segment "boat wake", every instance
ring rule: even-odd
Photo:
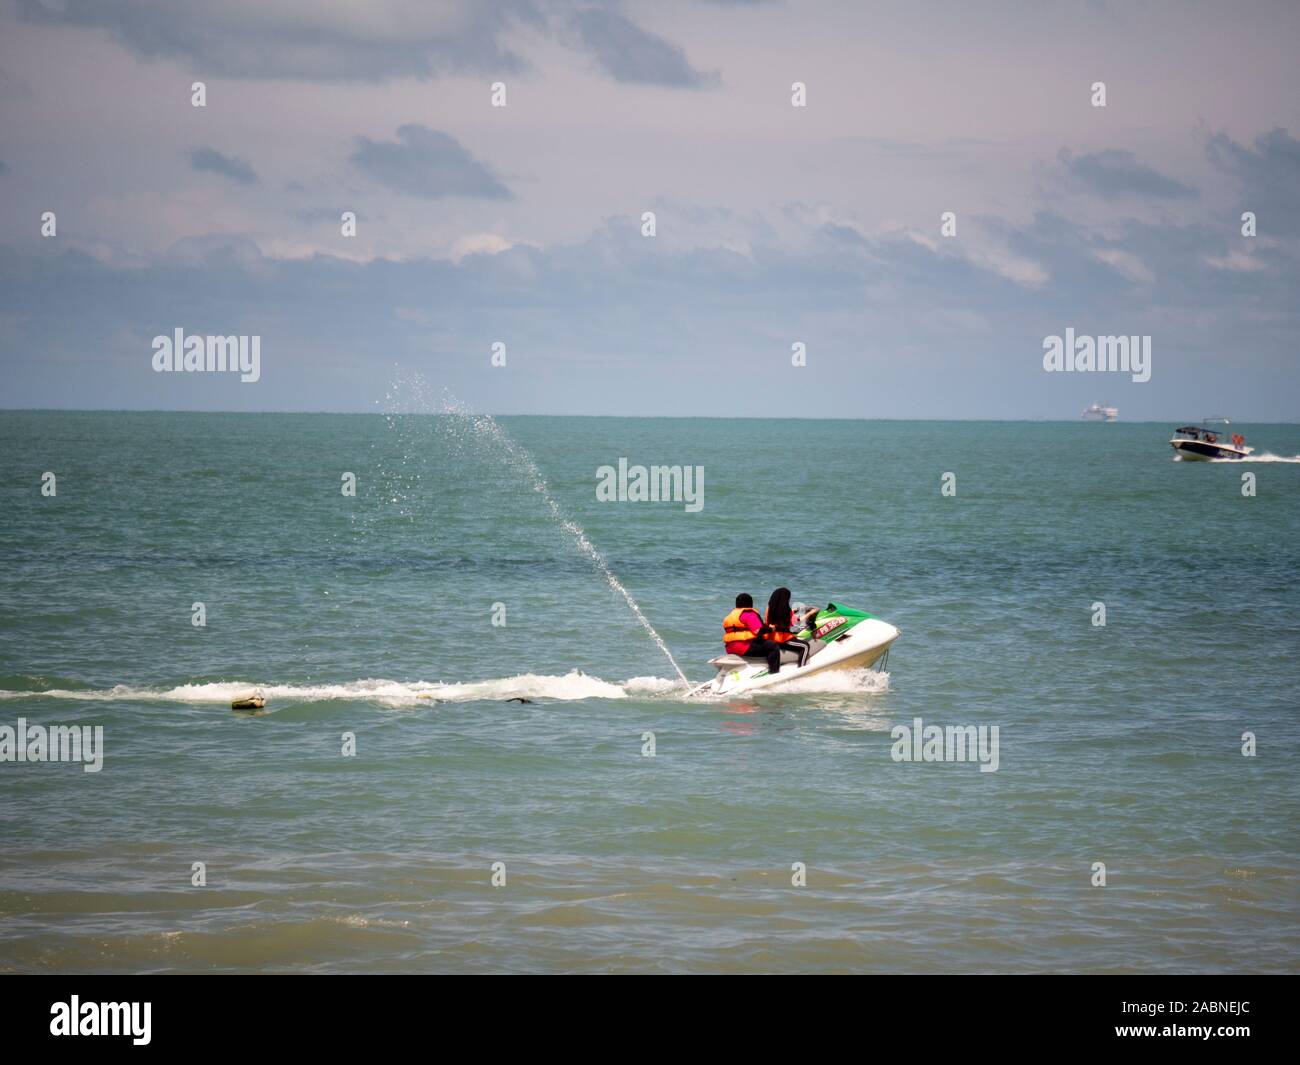
[[[0,690],[0,700],[46,699],[94,702],[153,703],[228,707],[234,699],[257,689],[265,697],[268,711],[287,706],[340,701],[369,703],[392,709],[415,708],[440,703],[496,702],[514,699],[558,701],[628,698],[682,700],[686,697],[679,679],[644,675],[613,683],[575,670],[563,675],[527,674],[466,682],[410,682],[382,679],[366,679],[335,684],[301,685],[232,681],[187,684],[170,687],[138,687],[119,685],[104,689],[53,688],[42,690]],[[866,670],[829,671],[790,682],[767,695],[783,695],[812,692],[880,692],[888,689],[889,674]]]
[[[1269,453],[1247,455],[1241,458],[1234,458],[1212,459],[1208,461],[1215,463],[1277,463],[1300,464],[1300,455],[1292,456],[1281,456]]]

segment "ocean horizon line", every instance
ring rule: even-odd
[[[474,409],[472,413],[498,418],[563,418],[641,420],[844,422],[932,422],[1008,424],[1099,424],[1160,425],[1176,422],[1188,424],[1217,420],[1218,416],[1175,416],[1120,419],[1110,422],[1081,417],[993,417],[774,415],[566,413],[491,411]],[[293,410],[274,409],[254,410],[159,408],[0,407],[0,414],[37,413],[64,414],[176,414],[260,416],[264,415],[303,416],[329,415],[334,416],[384,417],[396,414],[425,417],[445,416],[456,412],[423,411]],[[1231,424],[1284,425],[1300,424],[1300,419],[1257,419],[1249,417],[1232,417]]]

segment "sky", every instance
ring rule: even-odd
[[[1076,418],[1090,402],[1119,406],[1122,420],[1300,421],[1300,5],[1287,2],[968,2],[423,0],[0,0],[0,407],[368,411],[384,405],[395,376],[414,370],[470,407],[492,413],[879,418]],[[1044,370],[1044,340],[1064,333],[1151,337],[1151,375]],[[260,374],[156,372],[153,338],[183,334],[259,337]]]

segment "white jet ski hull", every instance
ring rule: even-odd
[[[784,663],[777,674],[770,674],[765,660],[727,655],[711,660],[717,671],[715,678],[704,687],[703,694],[724,696],[776,687],[807,676],[828,671],[870,668],[882,658],[900,634],[899,628],[875,618],[870,618],[857,624],[843,636],[822,646],[803,667]]]

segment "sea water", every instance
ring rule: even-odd
[[[1261,462],[1175,463],[1164,424],[870,422],[501,417],[498,437],[419,412],[375,416],[21,412],[0,413],[0,726],[102,726],[102,769],[42,760],[0,761],[0,969],[31,972],[218,971],[1295,971],[1300,953],[1298,709],[1300,463],[1300,426],[1242,426]],[[845,602],[901,627],[885,672],[811,678],[792,689],[728,701],[688,699],[654,632],[695,682],[705,680],[736,592],[762,603],[779,583],[807,603]],[[704,506],[596,499],[597,468],[630,463],[705,467]],[[896,760],[894,729],[925,725],[998,727],[999,764]],[[268,698],[264,714],[232,713],[230,699],[255,687]],[[576,528],[644,616],[644,626],[573,534]]]

